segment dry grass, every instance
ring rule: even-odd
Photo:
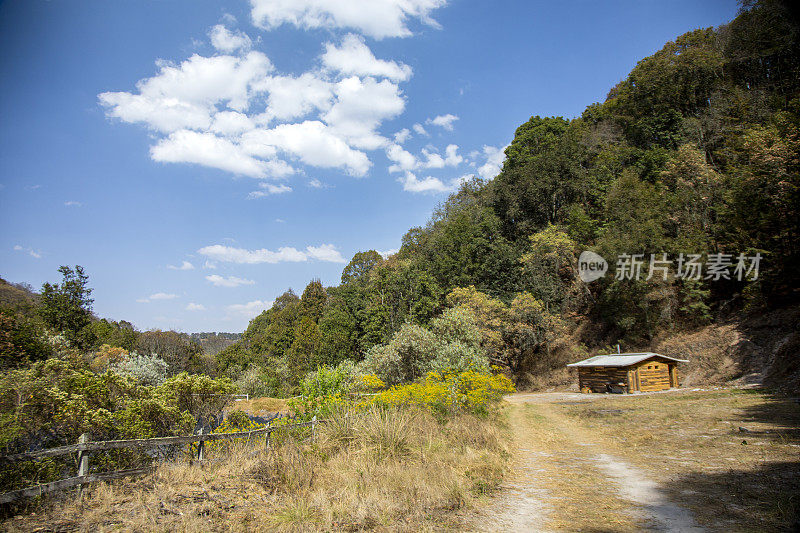
[[[23,531],[45,528],[68,530],[242,531],[291,530],[428,530],[446,528],[461,529],[456,509],[467,509],[480,500],[481,494],[494,489],[502,478],[509,456],[498,423],[463,415],[442,425],[425,411],[373,411],[357,415],[341,413],[330,424],[320,425],[317,442],[310,444],[294,438],[276,439],[268,452],[261,443],[240,444],[209,458],[202,466],[183,463],[163,464],[152,476],[95,486],[83,502],[76,503],[71,497],[38,510],[35,516],[27,515],[0,523],[0,530]]]
[[[514,415],[520,418],[519,422],[530,430],[518,445],[541,459],[538,463],[541,472],[539,480],[547,492],[549,508],[547,515],[547,526],[549,530],[566,531],[640,531],[641,527],[631,510],[632,504],[620,497],[603,474],[586,455],[586,449],[580,446],[581,438],[576,438],[575,431],[564,420],[554,415],[550,404],[518,406]]]
[[[287,400],[279,398],[260,397],[262,398],[252,398],[248,400],[240,400],[230,403],[226,408],[231,411],[236,410],[241,410],[254,416],[270,414],[278,412],[285,412],[289,411],[287,404]]]
[[[609,452],[616,454],[640,468],[658,482],[671,499],[691,509],[698,521],[707,527],[741,531],[777,531],[791,526],[800,516],[800,407],[796,399],[778,397],[764,391],[744,390],[716,390],[712,391],[684,391],[637,396],[611,396],[576,405],[552,404],[547,407],[580,427]]]

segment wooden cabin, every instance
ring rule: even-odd
[[[677,363],[689,361],[649,352],[644,353],[632,353],[600,355],[581,361],[566,366],[578,369],[579,385],[581,392],[616,392],[657,391],[679,386],[677,367]]]

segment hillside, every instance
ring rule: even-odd
[[[800,36],[793,12],[782,2],[764,1],[746,5],[730,24],[688,32],[639,62],[626,78],[610,89],[606,101],[589,105],[577,119],[533,116],[517,128],[501,171],[492,181],[470,180],[435,210],[428,224],[408,230],[397,254],[385,260],[375,251],[358,252],[344,270],[339,286],[325,287],[313,280],[300,297],[289,291],[250,323],[240,342],[218,354],[219,370],[237,381],[257,384],[253,392],[290,395],[303,375],[317,366],[352,361],[375,370],[385,358],[426,357],[425,336],[432,320],[449,309],[467,309],[481,331],[480,346],[492,361],[510,372],[521,387],[538,387],[569,382],[563,364],[620,345],[626,350],[658,349],[691,357],[686,382],[718,381],[762,371],[768,382],[794,383],[798,369],[785,361],[795,353],[796,304],[800,282],[795,264],[800,257]],[[580,256],[589,250],[608,265],[604,277],[584,281]]]

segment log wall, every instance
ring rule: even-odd
[[[634,389],[629,388],[628,373],[628,369],[624,367],[579,367],[579,386],[581,391],[588,389],[594,392],[602,393],[608,391],[608,385],[620,386],[629,391]]]

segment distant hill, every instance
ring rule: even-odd
[[[206,353],[214,355],[237,342],[241,337],[242,333],[212,332],[190,333],[190,338],[201,345]]]

